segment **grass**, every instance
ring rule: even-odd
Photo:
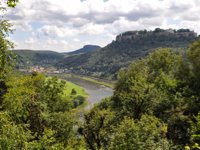
[[[76,97],[82,97],[84,98],[84,102],[83,104],[78,106],[77,108],[83,107],[87,105],[88,103],[87,99],[88,95],[82,87],[72,83],[73,82],[66,81],[68,80],[59,79],[58,82],[61,82],[61,80],[65,81],[65,85],[63,89],[63,94],[61,95],[62,97],[68,99],[66,100],[72,101],[76,99],[78,98]],[[72,94],[72,90],[76,91],[74,92],[76,93]],[[52,77],[49,77],[46,79],[50,78]]]
[[[76,97],[81,96],[85,98],[83,99],[85,99],[83,104],[81,105],[80,105],[72,110],[73,111],[75,115],[74,117],[78,119],[80,119],[80,114],[83,114],[84,113],[84,109],[88,104],[89,103],[87,99],[88,97],[88,95],[82,87],[72,83],[73,82],[70,82],[66,80],[64,80],[66,82],[65,86],[63,90],[63,96],[68,99],[73,101]],[[74,89],[76,92],[76,94],[72,95],[74,94],[70,94],[72,93],[72,89]],[[62,80],[64,79],[60,79]]]
[[[65,80],[66,83],[64,88],[63,91],[63,96],[71,100],[74,100],[76,97],[81,96],[85,99],[83,104],[78,106],[76,109],[78,108],[79,109],[83,108],[88,105],[88,103],[87,99],[88,95],[83,88],[77,85]],[[76,92],[76,94],[72,94],[72,92],[73,88]]]
[[[77,93],[74,95],[73,96],[80,96],[87,97],[88,95],[83,88],[77,85],[65,80],[66,84],[64,88],[64,92],[63,90],[64,94],[63,92],[64,96],[69,97],[71,97],[72,95],[71,93],[72,91],[73,88]]]

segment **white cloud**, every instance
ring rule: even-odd
[[[30,37],[29,39],[25,40],[25,43],[28,44],[36,44],[38,40],[36,37]]]
[[[43,28],[38,29],[38,31],[46,36],[55,37],[62,37],[71,36],[75,35],[77,31],[75,29],[71,29],[66,27],[59,27],[55,25],[46,25],[42,27]]]
[[[67,45],[68,45],[68,42],[64,40],[59,41],[62,43],[60,44]]]
[[[32,31],[32,26],[27,22],[16,21],[12,21],[10,22],[14,25],[14,29],[20,29],[20,30],[29,32]]]
[[[80,42],[80,39],[76,38],[74,38],[73,41],[76,42]]]
[[[30,38],[24,41],[25,42],[21,41],[18,43],[15,42],[16,45],[17,43],[18,49],[25,49],[42,50],[55,50],[59,52],[65,52],[69,50],[73,50],[75,49],[74,45],[69,44],[67,41],[63,40],[58,40],[51,38],[49,38],[46,40],[45,41],[37,39],[34,37],[30,37]]]
[[[47,40],[47,44],[51,45],[55,45],[59,43],[58,40],[48,38],[50,39]]]
[[[92,22],[101,23],[110,23],[122,17],[128,18],[130,20],[136,20],[148,17],[148,18],[170,14],[173,15],[169,17],[175,16],[180,13],[186,14],[189,11],[197,10],[195,11],[198,12],[200,8],[199,4],[199,0],[183,0],[179,1],[169,0],[122,0],[110,0],[106,1],[102,0],[87,0],[83,1],[79,0],[75,0],[71,1],[67,0],[61,0],[57,1],[53,0],[21,0],[19,5],[13,10],[9,10],[8,17],[14,20],[20,20],[22,19],[27,21],[31,21],[35,20],[48,23],[54,23],[58,22],[67,23],[74,23],[74,24],[88,21]]]
[[[98,35],[104,33],[105,28],[104,25],[100,25],[92,23],[88,23],[90,24],[87,24],[81,27],[80,32],[80,34],[85,34],[94,35]]]
[[[194,30],[199,33],[200,33],[200,21],[195,22],[193,21],[183,21],[179,24],[184,28],[188,28],[192,30]]]
[[[156,27],[171,28],[190,28],[200,33],[199,25],[200,21],[200,0],[183,0],[179,1],[171,0],[102,0],[58,0],[60,1],[52,0],[20,0],[20,2],[15,9],[9,9],[6,14],[7,18],[11,20],[17,30],[19,29],[27,34],[34,31],[36,35],[30,35],[31,37],[24,42],[29,43],[34,43],[37,38],[41,36],[45,36],[45,42],[50,44],[42,47],[51,48],[55,50],[60,48],[61,49],[66,46],[66,49],[72,50],[70,49],[74,47],[70,45],[74,45],[75,49],[79,48],[79,44],[83,44],[87,41],[91,43],[99,40],[99,43],[109,43],[115,35],[128,30],[151,29]],[[60,41],[62,40],[68,41],[66,43]],[[32,47],[37,47],[40,45],[36,45]],[[21,35],[14,35],[20,37]],[[80,40],[73,40],[78,39]]]

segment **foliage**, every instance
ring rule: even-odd
[[[40,92],[40,88],[44,81],[44,77],[39,75],[35,76],[33,75],[29,75],[31,76],[24,76],[26,77],[20,76],[22,77],[16,76],[9,79],[11,80],[7,82],[8,91],[7,92],[4,97],[3,105],[3,109],[9,112],[9,113],[14,120],[18,123],[27,123],[31,116],[31,114],[34,115],[34,113],[39,113],[42,106],[41,102],[39,101],[40,95],[39,90]],[[34,112],[32,111],[37,111],[35,110],[39,109],[38,112]],[[36,115],[38,116],[40,113]]]
[[[56,139],[56,142],[62,142],[65,147],[70,144],[71,137],[72,138],[76,136],[74,131],[73,130],[74,123],[73,114],[72,114],[68,112],[61,112],[55,113],[57,112],[49,114],[49,116],[45,118],[45,124],[54,131],[53,137]]]
[[[158,119],[152,116],[143,115],[140,121],[135,121],[131,119],[127,118],[126,118],[120,123],[116,129],[116,133],[115,133],[111,143],[111,148],[109,149],[118,150],[124,149],[141,150],[161,150],[159,149],[167,150],[171,148],[170,144],[169,143],[166,138],[167,126],[164,124]]]
[[[43,95],[46,97],[43,98],[46,102],[48,106],[50,112],[53,112],[60,111],[59,109],[60,107],[58,106],[62,105],[61,102],[62,102],[61,100],[61,96],[63,93],[63,89],[65,85],[65,82],[63,80],[59,80],[57,77],[53,77],[51,78],[47,78],[43,86],[44,86],[44,93],[47,93]]]
[[[199,98],[200,97],[199,92],[199,46],[200,40],[191,45],[187,53],[183,54],[179,54],[169,49],[160,49],[150,54],[144,59],[137,60],[127,69],[120,72],[118,76],[118,81],[115,86],[114,91],[114,95],[110,98],[103,101],[88,113],[85,118],[85,123],[82,130],[89,149],[171,149],[183,149],[186,144],[195,146],[186,146],[186,148],[198,149],[199,139],[198,116],[195,120],[193,117],[200,111]],[[112,117],[105,117],[109,125],[108,127],[104,124],[98,128],[101,123],[102,112],[111,113]],[[104,135],[102,138],[99,134]]]
[[[7,3],[9,7],[14,7],[18,4],[16,3],[20,0],[7,0]]]
[[[160,49],[153,53],[148,56],[147,58],[133,63],[128,70],[121,71],[118,77],[118,81],[116,85],[114,94],[112,98],[114,110],[119,108],[118,112],[120,112],[136,119],[140,118],[142,114],[154,112],[158,116],[163,115],[167,115],[165,109],[175,108],[173,107],[181,104],[182,99],[178,100],[178,93],[174,93],[173,89],[177,87],[179,82],[176,78],[174,73],[179,67],[179,63],[181,63],[181,57],[175,54],[169,49]],[[175,94],[174,98],[172,94]]]
[[[29,130],[28,132],[25,127],[22,125],[15,125],[8,113],[4,112],[0,112],[0,149],[21,149],[25,147],[27,141],[31,139],[32,137]]]
[[[75,89],[72,89],[71,93],[72,95],[76,95],[77,93]]]
[[[112,119],[114,115],[113,113],[106,110],[99,110],[98,108],[94,108],[87,114],[86,114],[84,118],[85,120],[83,127],[79,129],[79,133],[85,138],[85,142],[87,143],[88,148],[93,150],[100,149],[107,149],[109,145],[109,141],[111,138],[111,134],[108,134],[111,132],[112,128]]]
[[[200,113],[193,119],[195,120],[190,122],[192,127],[192,134],[191,139],[192,143],[191,145],[193,146],[188,147],[190,146],[185,146],[185,149],[192,150],[200,149],[200,145],[199,147],[200,141]]]
[[[5,38],[4,37],[0,35],[0,80],[6,79],[5,78],[5,76],[8,71],[12,69],[11,68],[13,65],[13,59],[11,54],[10,51],[7,50],[9,49],[11,45],[10,45],[9,41],[5,40]]]
[[[9,123],[12,125],[9,126],[4,123],[0,126],[4,127],[4,125],[8,127],[8,131],[4,129],[2,132],[7,132],[10,130],[16,130],[17,134],[21,137],[22,141],[21,142],[22,148],[33,149],[64,149],[68,147],[72,148],[77,146],[82,147],[78,144],[82,142],[76,136],[76,131],[74,127],[76,123],[74,111],[72,109],[73,98],[67,99],[64,94],[64,87],[66,86],[66,82],[55,77],[49,78],[45,78],[43,75],[35,73],[28,75],[15,74],[11,73],[6,81],[6,84],[8,88],[7,92],[5,93],[2,105],[2,113],[7,112],[8,115],[12,123]],[[15,132],[11,138],[8,142],[14,139]],[[83,103],[79,103],[76,107],[81,105]],[[77,142],[70,143],[74,140]],[[18,129],[21,133],[21,134],[18,133]],[[5,140],[7,138],[3,136]],[[18,147],[13,149],[18,149]]]
[[[135,63],[135,65],[131,66],[131,70],[122,72],[119,75],[119,80],[117,84],[116,85],[114,94],[112,98],[113,102],[113,108],[117,110],[120,108],[119,112],[127,114],[127,116],[134,117],[132,118],[139,119],[141,116],[141,114],[150,111],[153,106],[154,103],[151,101],[155,100],[153,99],[155,92],[153,89],[153,85],[152,84],[148,84],[147,79],[148,71],[146,66],[145,68],[145,63],[143,61]],[[123,105],[122,109],[119,107]]]

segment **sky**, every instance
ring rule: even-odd
[[[59,52],[69,52],[80,48],[87,44],[105,46],[114,40],[117,35],[125,31],[138,30],[152,30],[158,27],[163,29],[174,28],[172,29],[188,28],[200,34],[200,0],[20,0],[20,3],[13,9],[9,7],[4,16],[11,21],[15,30],[13,34],[9,37],[14,41],[16,49],[52,50]]]

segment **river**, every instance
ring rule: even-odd
[[[88,93],[89,97],[88,96],[89,105],[85,108],[87,109],[91,108],[94,104],[99,102],[103,99],[107,97],[109,97],[113,95],[113,90],[111,88],[98,84],[94,83],[90,81],[85,80],[80,78],[75,77],[71,76],[73,77],[65,77],[65,79],[84,88],[84,90]]]

